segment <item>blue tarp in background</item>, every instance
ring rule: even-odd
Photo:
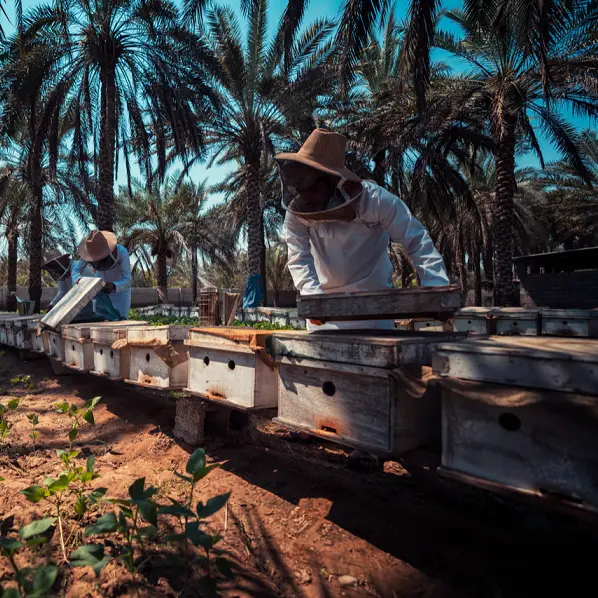
[[[261,279],[259,275],[252,275],[247,278],[243,303],[243,308],[255,308],[260,306],[262,299]]]

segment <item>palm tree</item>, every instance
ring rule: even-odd
[[[168,150],[172,147],[179,156],[200,153],[202,141],[198,117],[194,110],[211,93],[204,80],[204,71],[212,66],[204,42],[179,25],[177,8],[167,0],[113,0],[102,2],[91,0],[54,0],[53,5],[40,6],[32,12],[30,28],[24,34],[46,40],[55,50],[53,67],[56,71],[57,86],[61,91],[60,100],[74,117],[72,141],[71,163],[78,165],[80,176],[87,189],[92,188],[88,171],[90,160],[96,173],[93,179],[98,206],[95,218],[98,228],[112,230],[114,225],[114,179],[119,155],[122,150],[128,177],[131,171],[129,155],[134,155],[149,181],[153,175],[152,158],[156,160],[160,176],[164,177]]]
[[[8,311],[16,311],[17,270],[19,238],[25,233],[27,199],[28,191],[25,185],[15,177],[13,172],[5,167],[0,177],[0,226],[3,230],[7,243],[7,288],[8,294],[7,307]]]
[[[264,177],[272,168],[271,159],[275,147],[286,141],[296,146],[304,131],[315,127],[313,115],[318,105],[318,98],[332,83],[328,61],[333,49],[326,42],[333,24],[325,20],[317,21],[300,34],[302,12],[294,12],[293,1],[289,3],[273,38],[268,41],[267,26],[268,0],[248,0],[241,4],[248,22],[246,43],[242,38],[241,28],[233,12],[228,8],[216,7],[208,13],[208,35],[221,67],[218,79],[221,106],[216,118],[207,126],[206,139],[213,154],[213,160],[224,162],[235,160],[239,164],[247,199],[244,219],[247,227],[248,271],[249,276],[262,274],[262,283],[265,287],[265,248],[263,239]]]
[[[185,182],[174,192],[185,210],[181,217],[184,222],[184,234],[188,244],[191,262],[192,296],[194,306],[198,300],[198,283],[199,279],[198,262],[198,253],[205,258],[209,255],[210,261],[218,261],[224,266],[234,258],[234,248],[236,237],[230,235],[217,210],[206,211],[208,196],[207,179],[200,183]]]
[[[193,185],[184,185],[177,189],[177,176],[171,176],[160,186],[156,181],[150,189],[145,188],[135,180],[133,184],[133,194],[129,195],[127,190],[121,189],[117,204],[117,210],[120,226],[125,233],[122,243],[132,252],[149,250],[150,257],[155,258],[159,302],[167,303],[168,275],[168,261],[176,262],[179,257],[190,252],[190,245],[208,261],[226,263],[228,257],[226,241],[219,234],[220,230],[215,223],[210,223],[209,216],[199,213],[199,208],[203,206],[205,198]]]
[[[496,188],[493,203],[495,303],[507,305],[517,303],[512,275],[514,198],[516,193],[515,160],[518,144],[527,141],[544,164],[534,125],[537,123],[583,180],[589,181],[591,176],[579,147],[579,136],[573,127],[553,108],[566,106],[579,115],[598,117],[598,60],[595,37],[587,23],[598,16],[598,7],[584,1],[563,3],[559,11],[552,12],[539,22],[533,19],[534,14],[513,0],[489,7],[480,2],[480,9],[478,13],[455,11],[447,13],[447,17],[462,28],[462,39],[446,32],[438,34],[437,45],[465,61],[472,70],[465,75],[455,76],[464,104],[481,107],[489,117],[489,129],[495,145]],[[550,28],[550,36],[539,30],[541,24]],[[537,51],[536,44],[542,44],[541,51]]]

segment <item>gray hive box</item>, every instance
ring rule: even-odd
[[[131,326],[139,325],[139,322],[131,321],[118,321],[120,322],[84,323],[79,323],[66,325],[62,326],[62,336],[65,346],[65,356],[64,365],[75,370],[82,372],[87,372],[94,369],[94,353],[93,342],[91,336],[91,329],[105,329],[109,330],[117,328],[122,328],[126,329]]]
[[[458,311],[453,318],[453,324],[455,331],[464,332],[487,335],[492,334],[493,330],[493,321],[490,316],[491,308],[483,307],[467,307]]]
[[[33,347],[32,343],[31,332],[29,328],[30,323],[37,325],[41,318],[41,315],[28,315],[13,319],[8,322],[7,335],[8,344],[22,350],[29,350]]]
[[[512,336],[538,336],[540,332],[540,310],[532,308],[499,308],[493,310],[492,314],[495,320],[497,335]]]
[[[122,380],[128,378],[130,373],[130,348],[126,342],[128,328],[147,325],[147,322],[139,321],[123,321],[109,325],[99,326],[94,324],[90,329],[90,338],[93,345],[93,368],[90,373],[101,376],[105,376],[113,380]]]
[[[97,294],[103,288],[104,282],[101,278],[87,277],[82,277],[78,284],[74,285],[67,293],[41,320],[42,325],[54,331],[59,331],[62,326],[70,323],[80,312]]]
[[[131,350],[130,361],[130,371],[126,382],[142,386],[161,389],[186,387],[188,382],[188,350],[184,343],[188,336],[189,327],[183,326],[138,326],[127,329],[127,343]]]
[[[306,431],[315,436],[381,455],[397,455],[435,441],[440,437],[440,401],[435,385],[431,384],[431,369],[424,364],[430,364],[433,347],[444,340],[462,338],[463,335],[436,333],[411,333],[370,331],[363,334],[323,333],[276,333],[273,337],[273,348],[279,367],[278,422],[295,429]]]
[[[189,349],[189,381],[186,391],[219,404],[244,410],[252,410],[276,407],[278,400],[278,375],[273,358],[265,351],[272,332],[239,328],[192,328],[189,333],[189,340],[185,342]]]
[[[554,336],[587,337],[598,337],[598,310],[577,310],[569,309],[565,310],[557,309],[543,309],[541,313],[542,323],[542,334]]]
[[[365,319],[398,319],[450,316],[461,307],[460,288],[454,286],[424,287],[401,289],[389,289],[378,291],[331,294],[327,293],[297,297],[297,311],[300,318],[330,321]]]
[[[0,314],[0,345],[8,345],[8,338],[7,331],[10,325],[10,320],[21,317],[23,317],[16,313],[7,313],[5,314]]]
[[[29,320],[27,325],[30,333],[32,346],[31,350],[36,353],[48,353],[49,348],[48,345],[48,332],[42,330],[40,324],[40,320]]]
[[[538,337],[534,338],[505,338],[489,340],[472,340],[438,347],[434,360],[434,371],[441,376],[442,410],[442,471],[450,477],[495,491],[510,491],[538,498],[558,506],[598,512],[598,340]]]

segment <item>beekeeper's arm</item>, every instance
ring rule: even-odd
[[[73,285],[78,284],[78,281],[83,277],[98,277],[96,273],[92,270],[86,262],[80,259],[81,260],[73,260],[71,272],[72,280]]]
[[[116,267],[120,269],[120,274],[118,279],[112,283],[115,285],[115,293],[121,293],[126,291],[131,287],[132,281],[130,258],[127,250],[124,247],[118,246],[118,262]]]
[[[288,267],[292,277],[295,286],[301,295],[306,295],[322,293],[316,270],[313,256],[311,252],[309,229],[301,220],[291,213],[287,212],[285,218],[284,230],[285,238],[288,248]]]
[[[440,286],[449,284],[448,276],[441,256],[435,247],[428,232],[416,218],[414,218],[404,202],[386,190],[379,188],[371,199],[370,207],[375,213],[375,221],[379,222],[395,242],[400,242],[411,259],[423,286]],[[365,215],[368,220],[373,215]]]

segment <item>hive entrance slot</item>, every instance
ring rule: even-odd
[[[326,425],[325,425],[320,426],[320,427],[322,431],[330,433],[337,434],[337,430],[334,427]]]

